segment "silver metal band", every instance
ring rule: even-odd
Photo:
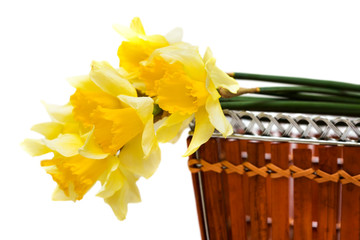
[[[269,141],[278,141],[310,144],[343,145],[360,145],[360,118],[354,118],[334,116],[321,116],[302,114],[269,113],[259,112],[238,111],[228,110],[224,109],[224,114],[233,126],[234,132],[229,138],[256,140]],[[220,133],[215,130],[213,137],[223,137]],[[191,130],[191,135],[195,126],[193,122],[190,126]]]

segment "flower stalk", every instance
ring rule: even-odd
[[[238,110],[262,111],[279,112],[298,113],[321,114],[333,115],[352,116],[360,116],[360,104],[345,103],[341,103],[314,101],[304,101],[290,100],[274,98],[266,98],[236,97],[230,101],[228,100],[220,99],[220,102],[223,109]]]

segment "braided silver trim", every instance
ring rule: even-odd
[[[262,112],[234,111],[225,109],[224,113],[233,127],[234,131],[233,135],[227,138],[237,138],[254,140],[281,141],[300,143],[326,144],[335,145],[360,145],[360,118],[355,118],[328,116],[319,116],[303,114],[266,113]],[[214,131],[213,137],[223,137],[220,133]],[[194,131],[194,122],[190,126]]]

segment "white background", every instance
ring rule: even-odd
[[[156,174],[150,180],[140,180],[139,185],[143,203],[130,205],[127,219],[121,222],[116,219],[111,210],[100,198],[94,196],[99,186],[88,193],[82,201],[76,203],[68,202],[51,202],[51,196],[55,184],[40,166],[40,158],[31,158],[18,146],[24,138],[38,138],[29,130],[32,125],[49,119],[40,101],[58,104],[65,104],[73,90],[65,80],[69,76],[88,74],[91,60],[106,60],[116,67],[118,63],[116,52],[122,39],[112,28],[113,23],[128,25],[133,17],[140,16],[148,34],[165,34],[176,26],[184,29],[184,40],[200,47],[201,52],[209,45],[223,71],[236,71],[296,76],[357,82],[360,78],[360,38],[358,34],[360,25],[360,10],[354,1],[256,1],[198,1],[194,0],[168,1],[145,0],[111,1],[37,1],[2,1],[0,4],[0,95],[1,99],[0,136],[0,239],[135,239],[200,239],[191,179],[187,166],[187,159],[180,157],[185,150],[186,133],[176,145],[162,145],[162,162]]]

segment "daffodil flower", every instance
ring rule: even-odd
[[[174,29],[165,36],[159,35],[160,34],[152,35],[146,35],[144,28],[139,18],[135,17],[130,24],[130,28],[117,24],[113,26],[116,31],[126,39],[126,41],[123,41],[119,47],[117,54],[120,60],[120,69],[125,71],[129,80],[133,82],[134,86],[138,89],[143,91],[144,89],[143,83],[138,79],[139,71],[141,66],[141,62],[146,60],[156,49],[168,46],[173,43],[180,42],[182,37],[182,30],[178,28]]]
[[[171,115],[164,120],[157,131],[159,141],[166,142],[170,141],[178,136],[187,124],[195,117],[196,126],[192,140],[184,156],[188,156],[194,152],[204,143],[208,140],[216,129],[226,137],[232,133],[232,127],[226,119],[220,105],[219,100],[220,96],[217,90],[220,87],[227,89],[235,94],[239,87],[237,82],[222,71],[215,64],[215,60],[209,48],[202,59],[197,48],[187,43],[178,43],[167,47],[156,49],[148,59],[147,61],[142,62],[141,72],[139,77],[145,84],[146,89],[145,92],[150,96],[155,97],[157,104]]]
[[[53,195],[53,200],[80,200],[98,180],[102,183],[102,188],[97,196],[103,197],[105,202],[110,205],[118,219],[123,220],[126,215],[128,203],[141,201],[136,182],[141,176],[148,178],[155,172],[160,160],[160,150],[155,135],[153,123],[153,100],[148,97],[137,97],[136,89],[120,73],[105,62],[93,62],[89,76],[72,78],[68,81],[77,89],[70,99],[70,103],[63,106],[45,105],[53,122],[36,124],[32,129],[46,137],[40,140],[26,139],[22,145],[31,155],[36,156],[52,153],[54,158],[47,160],[43,160],[41,164],[58,185]]]

